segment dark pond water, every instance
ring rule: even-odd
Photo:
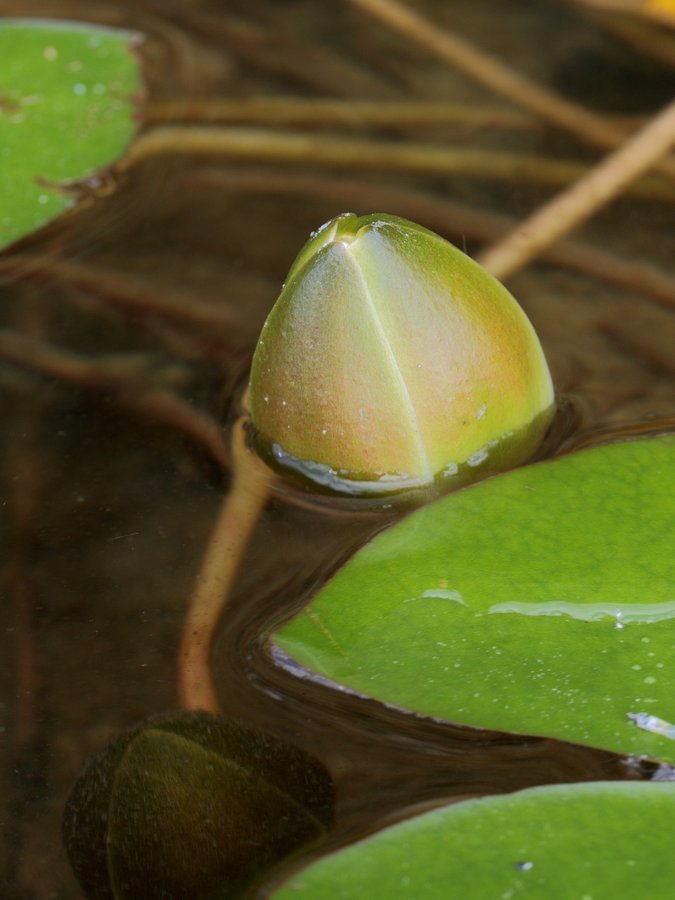
[[[345,3],[257,0],[83,3],[4,2],[0,13],[91,19],[144,31],[151,119],[172,124],[204,121],[216,101],[291,97],[379,103],[445,101],[461,109],[455,123],[370,122],[357,112],[335,114],[243,108],[229,124],[261,129],[246,157],[161,155],[106,181],[100,197],[14,250],[12,269],[1,271],[2,329],[33,342],[24,364],[0,363],[0,402],[2,406],[2,586],[0,746],[1,895],[8,898],[80,898],[62,849],[59,829],[64,801],[84,759],[125,728],[153,713],[176,707],[176,656],[186,604],[213,521],[229,485],[226,442],[212,422],[232,423],[257,334],[294,256],[311,230],[346,207],[360,214],[378,210],[415,218],[473,253],[496,237],[496,216],[521,218],[551,195],[552,185],[540,183],[536,158],[516,176],[408,171],[349,157],[343,141],[360,139],[381,150],[412,141],[549,159],[593,161],[599,154],[576,139],[531,118]],[[256,529],[214,644],[214,671],[224,711],[306,748],[326,764],[337,786],[336,822],[329,843],[336,846],[426,804],[552,782],[649,776],[649,769],[599,751],[543,740],[473,731],[405,715],[275,669],[264,650],[264,633],[291,614],[358,545],[390,522],[392,513],[298,503],[298,494],[276,489]],[[661,293],[614,283],[559,262],[532,265],[508,282],[540,333],[560,395],[572,398],[548,451],[667,421],[675,409],[674,314]],[[410,4],[532,77],[607,116],[640,118],[657,110],[673,89],[672,71],[615,40],[565,2],[427,1]],[[574,239],[612,261],[635,261],[659,270],[673,301],[672,190],[661,183],[652,199],[628,193],[584,227]],[[278,161],[271,130],[318,138],[338,156],[322,163]],[[491,110],[482,126],[467,121],[468,110]]]

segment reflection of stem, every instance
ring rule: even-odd
[[[278,163],[299,164],[334,168],[413,172],[424,174],[457,174],[491,180],[560,185],[575,181],[588,171],[588,165],[569,160],[553,159],[530,154],[500,152],[472,147],[463,148],[441,146],[429,143],[356,139],[313,133],[294,133],[247,127],[161,126],[141,134],[119,164],[119,169],[128,169],[148,159],[166,155],[214,156],[232,159],[270,161]],[[673,199],[675,195],[671,185],[658,179],[652,179],[635,186],[633,193],[644,197]]]
[[[260,514],[266,502],[274,476],[248,448],[245,441],[244,418],[235,423],[232,434],[232,481],[230,490],[222,506],[203,559],[184,626],[179,658],[179,691],[181,707],[190,710],[203,710],[218,713],[220,708],[210,669],[210,651],[215,630],[228,597],[240,562]]]
[[[611,200],[620,194],[627,185],[642,174],[664,155],[675,142],[675,101],[671,103],[635,136],[628,140],[623,147],[607,157],[586,176],[543,206],[523,222],[500,242],[480,255],[478,261],[497,278],[504,279],[520,269],[560,237],[570,231]]]

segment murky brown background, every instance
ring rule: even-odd
[[[295,254],[311,230],[340,211],[391,212],[417,219],[475,254],[503,226],[488,214],[520,219],[557,189],[536,181],[536,165],[510,179],[363,169],[357,160],[345,165],[278,164],[271,160],[160,156],[108,180],[88,204],[14,250],[10,269],[0,269],[0,401],[2,413],[0,668],[0,895],[4,898],[79,898],[60,844],[60,819],[65,797],[84,759],[131,723],[176,705],[175,660],[183,613],[204,545],[228,483],[218,433],[208,422],[231,418],[259,329]],[[404,715],[293,677],[272,667],[261,646],[261,634],[296,608],[341,560],[386,521],[376,514],[305,509],[277,493],[259,524],[217,639],[215,664],[224,710],[299,744],[321,758],[335,777],[338,801],[333,845],[390,821],[418,804],[551,782],[644,775],[608,754],[548,741],[474,732]],[[0,13],[89,19],[143,30],[152,119],[182,121],[175,104],[188,99],[193,119],[214,99],[294,96],[351,100],[437,100],[512,113],[508,104],[342,2],[246,0],[89,3],[0,1]],[[661,181],[652,199],[626,194],[574,236],[574,240],[612,257],[657,269],[665,287],[660,299],[554,264],[536,263],[508,283],[540,333],[560,393],[572,397],[577,434],[606,432],[674,415],[675,397],[673,250],[673,188]],[[411,5],[537,80],[606,115],[639,118],[655,112],[673,92],[672,71],[619,43],[564,2],[407,0]],[[590,162],[600,153],[526,115],[505,124],[367,127],[355,115],[343,125],[254,123],[289,133],[398,143],[409,141]]]

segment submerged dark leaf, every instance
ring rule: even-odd
[[[228,898],[234,896],[264,869],[322,838],[332,816],[332,783],[326,770],[309,755],[274,738],[204,713],[178,713],[155,717],[117,739],[90,761],[71,792],[64,819],[64,838],[73,868],[88,897],[104,900],[132,900],[151,897],[182,898]]]

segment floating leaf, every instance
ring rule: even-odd
[[[0,27],[0,248],[37,229],[73,204],[77,196],[71,183],[89,177],[99,168],[109,165],[120,156],[136,131],[136,103],[141,90],[141,76],[133,50],[139,37],[129,32],[65,22],[37,20],[4,20]]]
[[[606,445],[516,470],[444,498],[413,513],[359,551],[324,588],[304,612],[273,637],[280,648],[309,669],[353,691],[405,709],[476,727],[547,736],[675,762],[672,724],[675,720],[675,436],[665,436]],[[649,721],[663,722],[659,728],[645,728]]]
[[[358,843],[322,859],[288,879],[285,885],[271,895],[276,900],[294,900],[305,897],[312,900],[415,897],[430,900],[527,897],[554,900],[561,898],[583,900],[648,897],[652,900],[669,900],[673,895],[675,867],[672,851],[673,823],[675,815],[675,783],[603,783],[542,787],[503,796],[467,801],[439,809],[386,829]]]

